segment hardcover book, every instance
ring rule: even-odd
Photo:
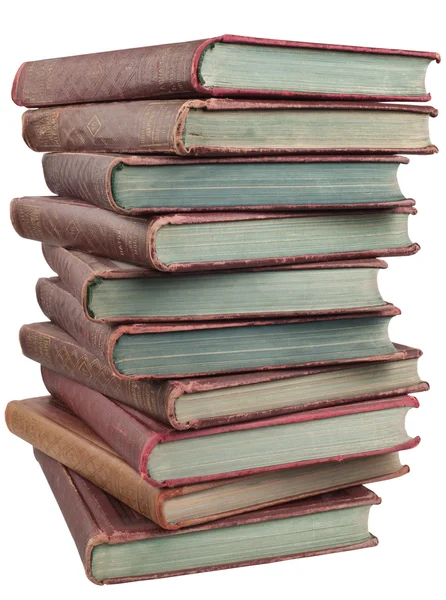
[[[379,269],[388,267],[384,261],[374,260],[314,263],[227,272],[173,275],[54,246],[44,245],[43,252],[47,263],[58,275],[69,292],[79,301],[88,319],[108,323],[205,320],[265,317],[304,316],[315,314],[333,314],[375,311],[386,304],[379,292],[377,278]]]
[[[174,154],[182,156],[197,156],[332,153],[391,154],[430,154],[438,151],[429,138],[429,117],[437,116],[437,110],[429,106],[394,104],[303,101],[299,102],[285,101],[213,99],[195,100],[171,100],[94,103],[42,108],[26,111],[23,116],[23,138],[30,148],[39,152],[104,152],[138,154]]]
[[[422,351],[395,343],[396,352],[380,362],[258,372],[231,375],[159,381],[125,379],[115,374],[109,367],[56,325],[48,322],[21,326],[20,341],[23,353],[31,359],[41,363],[44,383],[50,378],[53,371],[146,414],[178,430],[193,429],[246,421],[306,410],[379,398],[404,395],[428,390],[430,386],[418,376],[417,363]]]
[[[425,89],[424,81],[426,69],[432,60],[441,61],[437,53],[276,40],[230,35],[224,35],[202,40],[35,61],[23,64],[17,72],[12,89],[12,99],[18,104],[30,107],[141,98],[208,96],[239,96],[327,98],[424,101],[430,98]]]
[[[261,420],[197,430],[177,431],[131,408],[120,405],[102,395],[56,373],[46,378],[46,385],[53,396],[60,400],[99,436],[145,480],[157,487],[172,487],[232,478],[287,468],[395,452],[414,447],[420,439],[409,437],[404,426],[405,417],[410,408],[418,406],[418,401],[410,396],[376,400],[303,412]],[[46,411],[47,401],[33,399],[12,403],[7,417],[8,425],[14,433],[13,415],[29,410]],[[26,432],[18,433],[19,437],[27,436]]]
[[[410,469],[406,466],[402,466],[397,453],[383,454],[293,468],[247,476],[171,488],[155,487],[127,463],[91,429],[54,398],[41,398],[11,403],[7,408],[6,419],[11,431],[47,455],[60,462],[103,490],[165,529],[177,529],[191,526],[321,493],[367,482],[389,479],[405,475]]]
[[[380,499],[372,492],[360,486],[320,496],[221,520],[179,532],[168,532],[136,513],[78,475],[40,452],[34,452],[46,476],[76,544],[88,578],[95,583],[115,583],[180,575],[270,562],[375,546],[379,542],[367,530],[368,513],[371,505],[380,503]]]
[[[95,205],[121,214],[138,215],[157,213],[246,210],[335,209],[391,208],[400,204],[413,205],[413,200],[405,199],[398,185],[397,176],[398,167],[409,162],[407,158],[393,156],[325,155],[213,158],[190,158],[162,156],[144,156],[68,153],[48,153],[43,156],[43,168],[46,182],[50,190],[57,195],[80,199]]]
[[[401,312],[390,303],[372,312],[295,318],[143,324],[111,325],[91,321],[86,318],[81,305],[64,287],[59,279],[43,279],[37,282],[37,299],[45,315],[111,368],[117,375],[134,379],[145,378],[161,379],[288,368],[381,360],[397,352],[389,338],[387,329],[391,318]]]
[[[26,197],[14,199],[11,204],[11,221],[17,233],[23,237],[161,271],[172,272],[202,271],[271,266],[316,262],[408,255],[417,252],[420,246],[411,242],[408,233],[408,218],[416,212],[414,208],[404,206],[382,211],[242,213],[211,213],[159,216],[149,219],[119,215],[77,200],[55,197]]]

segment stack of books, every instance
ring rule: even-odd
[[[89,579],[97,583],[121,582],[253,564],[372,546],[378,542],[366,526],[369,508],[381,500],[361,484],[397,477],[409,472],[397,453],[419,443],[405,432],[405,414],[419,403],[411,394],[429,389],[416,372],[421,351],[389,340],[388,323],[400,311],[382,298],[376,280],[385,256],[411,255],[420,248],[408,236],[408,218],[415,213],[414,201],[400,193],[396,171],[409,161],[397,153],[433,154],[428,124],[436,109],[418,104],[386,104],[381,101],[425,102],[424,74],[435,53],[336,46],[225,36],[215,39],[24,63],[13,82],[13,101],[28,108],[23,117],[23,138],[34,151],[44,152],[43,169],[52,196],[16,198],[11,205],[11,219],[19,235],[42,242],[45,259],[57,277],[38,279],[36,296],[47,321],[22,326],[20,338],[24,355],[41,364],[43,380],[50,396],[10,402],[5,416],[11,431],[31,443],[78,547]]]

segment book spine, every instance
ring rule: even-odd
[[[66,336],[60,339],[52,332],[53,325],[45,329],[46,324],[22,325],[19,336],[23,354],[29,358],[41,364],[44,383],[46,383],[46,378],[47,369],[51,370],[131,407],[160,421],[176,428],[176,420],[169,418],[168,412],[166,408],[169,404],[168,392],[165,391],[166,385],[150,381],[121,379],[102,361]]]
[[[51,418],[53,411],[40,410],[25,401],[12,401],[7,405],[5,415],[6,423],[10,431],[42,452],[71,469],[146,517],[164,526],[159,516],[158,490],[142,479],[138,473],[106,446],[98,444],[96,436],[80,421],[76,428],[74,418],[60,410],[53,410],[61,414],[56,420]],[[65,420],[69,421],[69,426],[65,425]]]
[[[159,441],[159,435],[150,431],[135,418],[104,395],[64,377],[53,371],[45,370],[43,374],[45,386],[51,395],[60,400],[80,419],[85,423],[110,446],[131,466],[143,476],[147,474],[142,463],[145,449],[148,443],[153,446]]]
[[[184,101],[178,100],[167,100],[165,101],[143,101],[69,105],[61,107],[48,107],[25,111],[23,118],[23,139],[32,150],[39,152],[99,152],[146,153],[166,153],[173,154],[181,152],[177,149],[178,124]]]
[[[92,547],[102,542],[106,543],[108,539],[95,520],[74,482],[68,469],[56,460],[34,448],[34,455],[41,467],[60,509],[75,543],[87,574],[91,571],[91,561]],[[89,577],[93,582],[100,583],[93,578]]]
[[[61,286],[57,278],[51,279],[40,278],[36,286],[36,294],[39,305],[46,317],[70,335],[84,347],[102,360],[108,361],[113,328],[105,324],[88,321],[79,302]]]
[[[52,153],[43,155],[42,163],[45,180],[48,188],[57,195],[78,198],[107,210],[119,209],[113,200],[111,185],[111,174],[115,163],[119,163],[116,158],[107,155],[103,155]]]
[[[86,305],[87,285],[89,280],[93,274],[91,267],[77,255],[74,254],[61,247],[43,244],[42,249],[43,254],[46,261],[52,270],[59,276],[63,273],[62,281],[69,291],[83,307],[85,313],[88,314],[88,310]]]
[[[88,205],[67,200],[51,199],[40,197],[14,198],[11,204],[11,221],[16,231],[20,236],[49,244],[78,250],[146,267],[152,265],[148,253],[148,227],[149,223],[146,219],[123,216]]]
[[[12,100],[20,106],[33,107],[144,98],[184,97],[197,95],[192,80],[195,67],[197,50],[206,40],[162,45],[36,61],[25,63],[19,68],[14,81],[12,92]]]

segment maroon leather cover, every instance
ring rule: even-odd
[[[297,476],[294,488],[286,498],[279,493],[271,497],[259,496],[253,499],[251,505],[234,508],[230,501],[215,508],[215,513],[180,519],[174,522],[168,521],[165,513],[166,503],[175,498],[197,494],[209,489],[234,490],[231,486],[240,480],[230,479],[172,488],[158,488],[146,481],[91,429],[71,412],[66,405],[51,396],[10,402],[7,406],[5,416],[8,427],[16,435],[47,455],[60,462],[130,507],[165,529],[178,529],[261,508],[360,484],[396,478],[409,472],[409,467],[401,465],[398,455],[393,455],[384,463],[374,461],[373,473],[367,470],[354,481],[349,477],[337,483],[328,482],[328,487],[303,491],[299,481],[307,476],[300,467],[271,474],[261,473],[245,479],[247,484],[257,485],[274,482],[280,484],[282,477],[289,482],[291,477]],[[354,463],[361,470],[362,458]],[[191,503],[197,502],[192,496]],[[120,442],[125,445],[125,438]]]
[[[88,578],[95,583],[120,583],[128,581],[166,577],[270,562],[375,546],[379,541],[373,536],[366,542],[332,549],[236,563],[143,576],[122,578],[100,581],[94,579],[91,569],[91,561],[94,548],[102,543],[113,544],[148,539],[176,534],[162,529],[120,503],[94,485],[53,459],[35,450],[35,456],[42,468],[66,521],[77,547]],[[322,495],[311,499],[296,501],[272,508],[251,512],[241,516],[234,516],[208,524],[189,528],[188,532],[224,527],[229,527],[268,520],[285,518],[326,511],[366,505],[379,504],[382,500],[367,488],[359,486]]]
[[[303,323],[317,321],[327,321],[335,319],[349,319],[369,317],[390,317],[400,314],[400,310],[389,303],[373,313],[369,312],[365,313],[357,312],[348,314],[280,319],[269,319],[191,322],[175,323],[131,324],[115,326],[90,321],[85,317],[81,305],[65,288],[58,278],[40,278],[37,283],[36,289],[37,299],[45,316],[74,338],[84,347],[108,365],[118,377],[129,379],[170,379],[206,375],[223,374],[219,372],[200,372],[177,375],[161,375],[157,373],[129,376],[119,372],[114,363],[114,347],[121,336],[139,334],[157,334],[198,329],[213,329],[234,327],[275,325],[289,323]],[[272,367],[266,366],[260,367],[251,371],[275,370],[286,368],[321,366],[383,360],[387,360],[388,354],[368,357],[343,359],[328,361],[318,361],[302,364],[290,364]],[[227,372],[234,373],[246,371],[249,369],[235,369]]]
[[[54,246],[43,244],[43,254],[48,264],[60,278],[66,288],[78,301],[82,306],[86,318],[91,321],[114,324],[125,323],[160,322],[167,322],[238,319],[256,318],[259,313],[236,313],[224,315],[218,314],[202,316],[142,316],[112,317],[98,318],[90,314],[88,303],[90,285],[99,278],[104,279],[155,278],[172,277],[172,275],[140,267]],[[387,263],[379,260],[355,260],[356,261],[310,263],[268,268],[250,268],[245,271],[337,269],[372,268],[376,269],[387,268]],[[357,312],[376,312],[378,305],[346,309],[333,309],[279,312],[274,310],[260,314],[261,318],[304,316],[323,314],[337,314]]]
[[[142,166],[230,163],[268,163],[272,162],[291,163],[308,163],[323,162],[327,163],[388,162],[408,164],[409,160],[404,157],[392,156],[312,155],[215,158],[190,158],[162,156],[120,155],[69,153],[47,153],[42,158],[44,175],[47,185],[52,192],[60,196],[75,198],[124,215],[149,215],[159,213],[163,214],[179,212],[201,212],[212,211],[227,212],[248,209],[244,205],[230,207],[216,206],[197,208],[179,206],[175,208],[169,207],[150,207],[126,209],[118,205],[114,198],[112,186],[112,173],[119,165]],[[329,209],[381,209],[404,205],[413,206],[414,202],[411,198],[404,201],[394,202],[343,203],[330,205]],[[299,209],[306,210],[327,210],[327,205],[316,204],[296,205],[260,205],[250,206],[249,210],[270,211]]]
[[[111,447],[146,480],[156,487],[173,487],[209,481],[219,480],[317,463],[399,451],[413,447],[419,443],[419,438],[414,438],[403,444],[381,450],[358,454],[352,453],[341,456],[332,456],[327,458],[285,463],[277,465],[191,477],[177,478],[164,481],[158,481],[151,478],[149,470],[149,456],[159,443],[165,444],[183,439],[207,436],[222,433],[267,427],[279,427],[287,424],[304,422],[319,419],[331,419],[347,415],[407,406],[418,407],[418,401],[410,396],[384,399],[307,411],[266,419],[254,420],[244,423],[226,425],[199,430],[179,431],[158,422],[134,409],[118,404],[101,394],[51,371],[46,371],[45,376],[45,386],[54,397],[61,401]],[[280,428],[277,432],[278,444],[280,439]]]
[[[225,269],[276,266],[302,263],[410,255],[419,251],[419,244],[414,244],[400,248],[389,248],[297,256],[279,257],[225,261],[187,262],[166,264],[160,261],[157,255],[156,240],[158,231],[165,225],[181,225],[219,222],[252,221],[270,219],[297,218],[308,218],[309,214],[304,212],[252,213],[247,212],[231,213],[211,213],[181,214],[155,217],[149,220],[142,218],[119,215],[83,202],[67,198],[55,197],[31,197],[15,198],[11,203],[11,221],[17,233],[23,237],[43,242],[52,245],[65,247],[166,272],[212,271]],[[416,215],[416,208],[402,206],[388,211]],[[323,211],[310,214],[311,217],[321,217],[335,213]],[[349,211],[349,215],[369,213],[371,211]]]
[[[21,65],[13,81],[12,98],[17,105],[31,107],[141,98],[208,96],[276,97],[293,98],[299,97],[314,98],[327,98],[424,101],[431,99],[429,94],[417,97],[352,94],[299,93],[286,91],[207,88],[199,82],[198,67],[202,52],[210,45],[216,42],[285,47],[290,48],[307,48],[320,50],[399,55],[425,58],[441,62],[439,53],[339,45],[265,39],[226,34],[222,36],[201,40],[51,59],[28,62]]]
[[[273,381],[296,378],[329,371],[343,370],[347,377],[358,365],[344,365],[282,370],[186,379],[171,379],[164,381],[130,380],[119,377],[102,361],[90,352],[81,347],[74,339],[57,326],[49,322],[21,326],[20,341],[24,355],[42,365],[42,374],[44,382],[50,377],[50,371],[54,371],[111,398],[136,409],[178,430],[195,429],[275,416],[330,406],[387,397],[404,395],[428,390],[429,386],[426,382],[373,394],[363,394],[318,402],[314,402],[254,412],[241,412],[231,415],[219,416],[185,422],[179,421],[176,416],[176,400],[185,394],[204,392],[215,389],[222,389],[250,385],[264,384]],[[421,356],[422,351],[395,343],[396,352],[384,361],[415,360]]]
[[[23,138],[30,148],[39,152],[104,152],[138,154],[159,153],[196,156],[294,154],[397,154],[432,154],[439,150],[432,144],[418,148],[393,147],[389,148],[349,147],[331,148],[255,148],[204,146],[197,145],[186,147],[183,140],[187,117],[190,110],[222,111],[238,110],[262,111],[271,110],[336,110],[376,111],[379,119],[379,112],[386,111],[406,112],[434,117],[439,113],[434,107],[397,104],[382,104],[375,102],[362,103],[310,101],[238,100],[212,98],[205,100],[173,100],[114,102],[69,105],[62,107],[47,107],[26,111],[23,115]]]

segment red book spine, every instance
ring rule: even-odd
[[[145,450],[147,446],[153,447],[160,439],[162,435],[166,435],[170,429],[149,418],[150,429],[136,418],[110,399],[99,393],[64,377],[53,371],[45,370],[43,374],[45,385],[51,395],[60,400],[77,416],[103,439],[131,466],[147,478],[147,472],[144,464]]]

